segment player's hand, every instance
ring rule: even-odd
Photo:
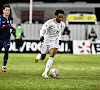
[[[59,41],[59,45],[61,45],[62,41],[60,39]]]
[[[41,43],[42,41],[43,43],[44,38],[42,35],[40,38]]]

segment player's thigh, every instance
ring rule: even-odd
[[[50,57],[54,57],[57,52],[57,48],[51,48],[49,51]]]
[[[42,43],[41,48],[41,52],[43,55],[48,53],[49,49],[48,50],[48,45],[47,45],[44,43]]]

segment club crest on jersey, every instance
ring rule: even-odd
[[[9,24],[9,21],[7,21],[7,24]]]

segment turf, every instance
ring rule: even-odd
[[[49,55],[47,55],[46,59],[43,61],[39,61],[38,63],[34,63],[34,59],[36,56],[36,54],[9,54],[9,59],[8,63],[6,67],[7,68],[7,72],[0,72],[0,90],[100,90],[100,55],[81,55],[63,54],[57,54],[55,57],[54,62],[51,68],[57,68],[59,71],[59,77],[55,79],[56,78],[51,78],[49,75],[49,79],[45,79],[40,75],[43,73],[45,66],[47,59],[48,61]],[[4,54],[0,54],[0,67],[2,67],[3,59],[2,61],[3,57]]]

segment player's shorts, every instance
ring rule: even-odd
[[[44,41],[41,46],[41,53],[43,54],[47,54],[48,53],[50,49],[55,48],[59,48],[60,47],[58,43],[60,42],[56,42],[55,44],[55,41],[50,42],[48,43]]]
[[[4,49],[6,47],[10,47],[10,40],[3,40],[5,41],[0,40],[0,48],[1,50],[4,46]]]

